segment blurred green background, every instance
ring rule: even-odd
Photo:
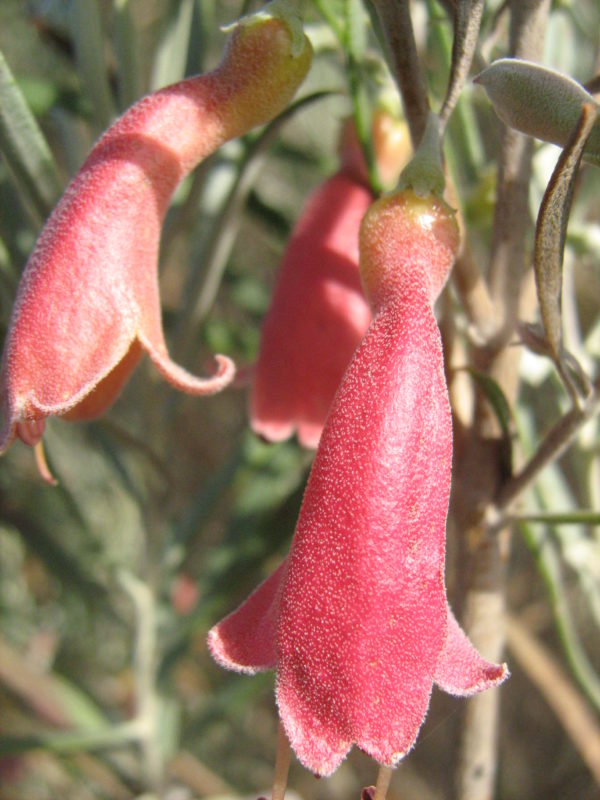
[[[50,420],[46,439],[47,457],[60,484],[54,489],[40,482],[30,450],[18,443],[0,461],[0,800],[90,799],[232,797],[269,791],[277,725],[270,675],[250,677],[222,672],[207,656],[205,633],[279,563],[289,545],[311,459],[294,441],[278,445],[263,443],[248,430],[244,386],[202,400],[175,394],[144,361],[108,416],[87,425]],[[161,249],[161,290],[165,331],[173,358],[200,375],[210,370],[210,353],[225,352],[243,368],[256,358],[261,324],[285,241],[309,191],[336,169],[336,140],[340,122],[351,111],[344,51],[317,8],[326,5],[333,19],[344,20],[344,2],[306,4],[306,15],[317,56],[299,97],[327,90],[329,95],[308,100],[268,129],[227,145],[183,182],[167,215]],[[227,37],[219,28],[256,5],[208,0],[1,0],[0,51],[48,144],[58,171],[30,167],[26,181],[8,152],[0,153],[0,332],[5,333],[19,276],[48,212],[100,132],[138,96],[188,75],[213,68]],[[509,606],[583,704],[590,746],[600,747],[600,646],[600,561],[597,513],[580,524],[524,523],[515,537],[508,586]],[[530,673],[548,671],[547,661],[527,668],[527,645],[510,638],[508,660],[514,677],[503,687],[498,798],[594,798],[600,790],[600,750],[594,750],[595,776]],[[482,92],[468,85],[450,125],[447,155],[461,196],[474,252],[485,261],[493,215],[497,123]],[[570,345],[595,375],[600,357],[599,186],[597,170],[583,173],[569,233],[564,294]],[[448,797],[461,702],[437,693],[415,751],[398,770],[389,797],[405,800]],[[600,459],[597,421],[591,421],[567,456],[546,471],[523,502],[529,512],[600,508]],[[600,8],[592,1],[554,3],[550,19],[546,61],[583,82],[597,72]],[[514,411],[520,447],[527,453],[565,404],[549,364],[531,354],[525,359],[519,406]],[[452,31],[442,5],[415,1],[413,9],[434,105],[444,94]],[[355,751],[332,778],[319,781],[295,764],[289,781],[301,797],[346,800],[375,780],[374,764]],[[499,2],[489,2],[485,12],[478,66],[506,52],[506,26]],[[554,148],[538,145],[530,200],[534,215],[555,160]],[[363,78],[372,95],[383,64],[376,40],[370,35]],[[0,94],[0,115],[9,113],[8,94]],[[452,294],[459,331],[464,319]],[[32,155],[35,147],[25,138],[22,149]]]

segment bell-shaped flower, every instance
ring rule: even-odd
[[[16,436],[35,446],[43,434],[45,417],[55,415],[73,419],[88,419],[101,415],[113,402],[145,350],[165,378],[181,391],[202,395],[220,391],[233,378],[234,366],[226,356],[217,356],[217,372],[209,378],[197,378],[170,360],[163,335],[158,286],[158,252],[162,221],[176,186],[199,162],[225,142],[269,120],[285,108],[310,66],[312,49],[296,21],[279,14],[275,3],[271,14],[269,8],[240,21],[232,33],[220,64],[213,72],[193,77],[149,95],[130,108],[98,141],[50,217],[25,268],[4,347],[0,388],[4,416],[0,439],[0,454]]]
[[[250,398],[250,422],[254,431],[272,442],[286,439],[296,431],[301,445],[316,448],[333,397],[353,353],[369,325],[371,313],[362,291],[358,269],[358,234],[361,220],[374,198],[369,186],[366,166],[353,124],[345,124],[340,139],[341,169],[316,189],[309,199],[293,232],[279,271],[270,308],[263,323],[258,360],[255,366]],[[379,169],[386,183],[394,182],[408,157],[409,139],[406,125],[385,112],[377,111],[373,120],[373,140]]]
[[[412,747],[425,716],[434,684],[455,695],[468,695],[501,683],[508,673],[505,666],[488,663],[474,649],[448,607],[444,580],[445,530],[450,488],[452,456],[452,422],[443,364],[441,341],[432,306],[455,259],[459,235],[453,214],[443,201],[406,191],[375,202],[362,223],[360,241],[361,276],[374,316],[349,366],[333,402],[310,475],[288,559],[240,607],[209,631],[209,647],[216,660],[228,668],[250,673],[267,669],[277,669],[276,694],[280,717],[289,741],[303,765],[319,775],[333,772],[354,743],[383,765],[394,766]]]

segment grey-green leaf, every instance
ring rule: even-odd
[[[586,103],[583,107],[579,120],[557,163],[543,198],[537,220],[534,253],[534,269],[540,310],[545,333],[553,356],[558,363],[561,357],[562,343],[561,304],[562,276],[562,268],[566,230],[573,193],[575,179],[585,146],[598,117],[598,109],[593,103]]]
[[[46,218],[60,195],[63,187],[59,172],[48,145],[20,90],[2,53],[0,51],[0,150],[29,206],[41,223]]]
[[[485,89],[496,112],[505,124],[528,135],[565,147],[585,104],[597,105],[592,95],[587,92],[584,87],[566,75],[535,63],[517,59],[504,58],[494,62],[473,80]],[[584,158],[600,166],[600,124],[595,123],[586,146]]]

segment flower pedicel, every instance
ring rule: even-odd
[[[169,360],[162,330],[157,271],[161,225],[171,197],[179,182],[203,159],[227,141],[274,117],[286,106],[310,67],[312,50],[296,19],[281,11],[277,1],[256,15],[242,19],[235,27],[219,66],[212,72],[182,81],[148,96],[134,105],[100,138],[49,219],[26,266],[19,288],[3,353],[0,389],[4,416],[0,439],[0,454],[18,437],[33,447],[41,441],[46,417],[56,415],[71,419],[89,419],[99,416],[112,404],[145,350],[167,381],[186,393],[202,395],[221,391],[233,378],[234,364],[225,356],[216,356],[218,371],[210,378],[197,378]]]
[[[333,402],[311,472],[288,559],[237,609],[209,632],[209,649],[222,666],[248,673],[277,669],[276,694],[280,717],[291,746],[304,766],[321,776],[332,773],[354,743],[382,764],[392,767],[411,749],[427,711],[433,683],[454,695],[468,695],[501,683],[508,674],[505,666],[486,662],[473,648],[448,607],[444,582],[445,532],[452,463],[452,423],[444,372],[440,335],[432,308],[454,261],[459,241],[457,226],[450,208],[432,194],[422,198],[409,189],[373,203],[360,228],[360,269],[365,291],[373,311],[373,320],[351,362]]]

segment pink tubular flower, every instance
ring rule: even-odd
[[[352,354],[370,322],[370,311],[362,293],[358,271],[358,232],[361,220],[373,199],[369,189],[341,171],[319,187],[309,200],[294,231],[282,263],[271,307],[263,323],[259,358],[256,365],[250,400],[250,418],[253,431],[272,441],[287,439],[296,429],[299,441],[305,447],[316,448],[333,397]]]
[[[308,200],[286,250],[275,288],[272,303],[263,323],[260,348],[250,398],[250,422],[254,431],[272,442],[286,439],[296,431],[300,444],[311,449],[317,446],[333,397],[353,353],[369,325],[371,313],[362,291],[358,269],[358,234],[361,221],[373,199],[362,154],[353,125],[345,125],[341,137],[341,170],[317,188]],[[380,168],[386,181],[395,180],[408,155],[406,126],[384,112],[376,112],[373,124],[373,138]]]
[[[501,683],[508,674],[505,666],[488,663],[475,651],[447,606],[444,577],[445,533],[452,463],[452,422],[444,374],[441,341],[432,306],[445,281],[458,248],[458,230],[452,214],[443,201],[407,190],[374,203],[362,224],[360,242],[362,279],[374,318],[343,379],[322,434],[288,559],[235,611],[209,631],[209,646],[214,657],[225,667],[251,673],[276,668],[276,693],[280,716],[290,743],[303,764],[322,776],[334,771],[354,743],[384,765],[394,765],[411,749],[427,711],[433,683],[452,694],[468,695]]]
[[[234,30],[219,66],[213,72],[183,81],[155,93],[136,103],[100,138],[49,219],[26,266],[18,293],[4,349],[0,389],[4,416],[0,439],[0,454],[16,436],[34,446],[42,437],[45,417],[56,415],[72,419],[88,419],[100,415],[111,405],[145,350],[163,376],[179,390],[200,395],[217,392],[227,385],[234,375],[234,364],[224,356],[217,356],[218,372],[208,379],[195,377],[169,359],[162,330],[157,271],[161,225],[174,190],[187,173],[224,142],[268,121],[286,106],[309,68],[312,52],[309,41],[282,18],[264,11],[240,21]]]

